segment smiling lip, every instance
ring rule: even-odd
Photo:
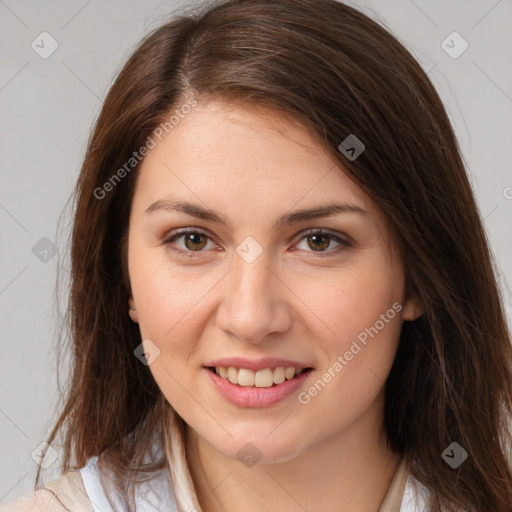
[[[277,403],[290,395],[299,388],[312,372],[312,370],[305,371],[298,376],[279,384],[267,388],[247,387],[241,386],[237,384],[233,384],[227,380],[220,377],[208,368],[203,368],[203,371],[207,373],[217,391],[228,401],[239,407],[250,408],[258,408],[269,407]]]
[[[267,368],[285,367],[293,367],[297,369],[301,369],[312,368],[312,365],[310,365],[294,361],[277,358],[269,358],[269,357],[258,360],[251,360],[240,357],[227,357],[208,362],[204,367],[230,367],[251,369],[251,370],[255,371]]]

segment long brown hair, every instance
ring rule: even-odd
[[[510,463],[512,402],[512,346],[496,276],[496,268],[454,133],[439,95],[416,60],[385,28],[352,7],[332,0],[223,0],[173,18],[147,36],[125,64],[107,96],[92,133],[74,195],[76,207],[71,244],[71,283],[67,314],[72,350],[72,373],[60,416],[48,439],[49,444],[64,430],[62,471],[82,467],[90,456],[100,455],[101,463],[124,481],[169,465],[182,511],[188,503],[200,510],[188,473],[183,446],[183,423],[164,399],[149,370],[133,353],[141,341],[139,326],[131,321],[127,309],[130,287],[126,263],[128,219],[138,164],[106,191],[105,185],[172,113],[191,96],[199,102],[214,98],[272,109],[298,120],[384,212],[398,240],[405,270],[408,293],[416,293],[425,304],[425,313],[418,320],[404,323],[395,361],[386,384],[385,424],[389,445],[411,463],[411,473],[431,491],[431,511],[471,508],[478,512],[510,512],[512,501],[512,472]],[[356,160],[348,160],[337,147],[351,133],[365,143],[365,150]],[[455,470],[440,455],[454,441],[467,451],[468,459]],[[167,454],[146,464],[141,463],[155,434],[164,445]]]

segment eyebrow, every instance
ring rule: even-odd
[[[353,213],[363,215],[367,215],[370,213],[355,204],[341,203],[330,203],[312,208],[297,210],[283,215],[273,224],[272,229],[287,225],[295,224],[304,221],[331,216],[342,213]],[[185,201],[175,201],[162,199],[154,202],[143,213],[148,214],[160,210],[175,211],[182,212],[197,218],[214,222],[221,224],[231,230],[232,228],[231,224],[225,216],[210,209]]]

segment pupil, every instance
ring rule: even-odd
[[[188,249],[200,249],[204,247],[205,243],[201,244],[200,240],[202,236],[201,234],[197,233],[190,233],[186,236],[185,243]],[[198,244],[201,246],[197,247],[197,245]]]
[[[312,240],[314,245],[310,247],[316,250],[319,249],[323,249],[327,248],[329,244],[329,240],[327,236],[321,234],[319,235],[310,235],[310,240]],[[316,242],[323,239],[324,240],[324,244],[320,243],[320,245],[316,245]]]

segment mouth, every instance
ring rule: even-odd
[[[222,379],[242,388],[271,388],[276,387],[285,382],[297,379],[301,375],[303,375],[312,371],[313,367],[302,368],[286,367],[264,368],[256,371],[246,368],[242,368],[219,366],[206,366],[205,368]]]

